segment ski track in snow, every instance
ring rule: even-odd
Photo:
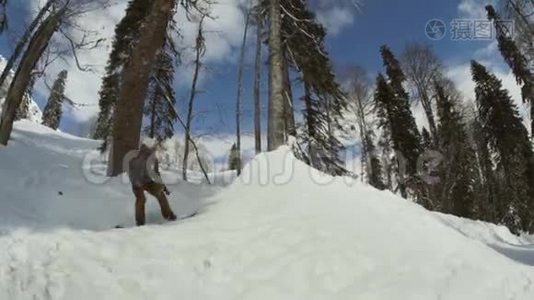
[[[323,176],[288,156],[286,148],[259,156],[243,170],[243,178],[250,178],[248,183],[238,180],[228,187],[180,182],[170,186],[172,207],[179,216],[200,210],[195,217],[173,222],[163,222],[156,201],[147,195],[148,226],[134,227],[134,201],[129,185],[116,178],[102,185],[95,185],[84,180],[81,162],[85,155],[98,147],[98,142],[72,137],[25,121],[16,123],[13,139],[7,148],[0,148],[0,190],[0,299],[348,299],[485,299],[506,300],[534,299],[534,237],[515,237],[505,227],[429,212],[388,192],[380,192],[362,184],[347,185],[344,179],[335,179],[328,185],[313,184],[309,176]],[[294,172],[289,183],[278,185],[262,181],[279,173],[288,161],[292,163]],[[168,171],[163,174],[170,180],[179,177],[178,172]],[[99,172],[105,169],[100,161]],[[127,228],[114,229],[117,224]]]

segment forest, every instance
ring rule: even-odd
[[[383,42],[370,53],[379,69],[369,68],[369,59],[346,56],[339,49],[357,53],[378,30],[357,38],[328,24],[323,10],[334,4],[328,0],[133,0],[35,0],[28,22],[22,22],[17,0],[0,0],[0,52],[4,58],[0,68],[0,299],[72,299],[79,291],[81,299],[145,299],[154,295],[159,299],[176,299],[182,290],[189,299],[414,299],[533,299],[534,219],[534,0],[503,0],[459,8],[473,9],[494,36],[487,41],[498,56],[488,60],[467,49],[470,90],[450,69],[451,43],[437,43],[428,31],[437,19],[428,18],[426,39]],[[216,74],[211,38],[222,36],[216,26],[235,16],[214,14],[214,6],[235,5],[239,21],[233,43],[223,54],[232,71]],[[202,122],[218,118],[227,122],[212,130],[228,135],[223,158],[212,159]],[[374,6],[366,1],[338,0],[354,29]],[[95,21],[91,14],[111,14],[120,9],[111,39],[85,26]],[[97,97],[91,104],[75,94],[84,84],[72,78],[73,70],[98,77],[98,91],[87,85]],[[88,136],[71,136],[73,114],[90,111]],[[95,55],[103,68],[85,63],[83,57]],[[283,185],[275,180],[289,168],[293,172]],[[157,199],[158,209],[146,201],[145,191]],[[224,99],[224,104],[206,101],[205,94]],[[314,181],[313,176],[329,178],[327,186]],[[468,39],[454,27],[451,36]]]
[[[432,210],[505,225],[515,232],[534,230],[534,169],[531,132],[534,122],[528,127],[500,80],[483,65],[473,59],[471,67],[476,96],[475,103],[468,105],[447,74],[444,65],[430,44],[409,41],[402,53],[394,53],[386,44],[377,50],[377,58],[382,58],[384,69],[372,81],[368,72],[356,64],[337,75],[327,50],[326,31],[305,0],[245,2],[241,7],[245,22],[236,87],[235,110],[235,143],[230,150],[229,168],[240,172],[242,166],[240,125],[242,121],[244,61],[250,35],[256,40],[253,75],[254,135],[256,153],[273,150],[291,141],[296,156],[311,166],[328,174],[357,176],[378,189],[387,189]],[[208,181],[206,162],[202,162],[192,128],[199,77],[204,65],[203,57],[206,52],[204,22],[210,16],[210,3],[201,1],[167,1],[131,0],[123,18],[118,23],[99,92],[99,111],[91,137],[104,141],[100,150],[109,152],[108,173],[112,177],[123,173],[123,157],[130,151],[138,148],[142,138],[147,137],[161,142],[174,136],[176,130],[184,130],[182,176],[186,181],[188,161],[196,158]],[[82,41],[74,41],[66,32],[86,11],[108,5],[108,1],[48,0],[19,39],[0,77],[2,87],[12,69],[16,71],[6,91],[0,126],[0,141],[7,146],[14,122],[28,114],[27,94],[53,61],[47,48],[54,34],[63,34],[62,40],[67,38],[72,56],[82,48],[97,47],[101,39],[88,33]],[[499,12],[492,6],[485,7],[488,20],[494,21],[499,50],[522,89],[523,101],[532,108],[534,78],[530,63],[533,52],[527,40],[531,37],[528,1],[506,1]],[[173,17],[179,9],[198,26],[194,47],[194,67],[186,111],[177,111],[174,84],[176,69],[180,68],[180,50],[176,44],[180,32]],[[57,130],[62,114],[62,103],[77,105],[63,94],[68,75],[66,70],[59,73],[50,90],[50,96],[43,112],[43,125]],[[357,174],[346,169],[342,156],[345,147],[338,136],[349,127],[357,128],[361,154],[361,171]],[[501,14],[513,17],[519,24],[516,36],[511,36],[505,26],[500,25]],[[426,127],[417,127],[413,114],[412,103],[420,103],[426,119]],[[268,99],[261,99],[262,80],[268,82]],[[267,128],[262,131],[262,110],[266,110]],[[7,28],[11,18],[5,14],[1,28]],[[268,78],[262,78],[264,67],[268,67]],[[262,146],[262,135],[265,131],[267,144]]]

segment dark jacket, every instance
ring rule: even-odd
[[[135,157],[129,162],[129,166],[128,173],[132,186],[136,187],[140,187],[152,182],[162,183],[161,177],[159,171],[159,164],[153,152],[154,151],[147,147],[141,147],[141,149],[136,157]]]

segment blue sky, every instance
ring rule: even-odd
[[[327,45],[336,71],[342,71],[346,66],[356,64],[365,67],[373,77],[382,67],[378,48],[384,44],[388,45],[399,55],[406,43],[412,41],[429,42],[450,69],[452,74],[466,76],[466,68],[470,59],[480,56],[484,59],[502,63],[491,41],[452,41],[449,32],[442,40],[432,41],[425,36],[425,26],[429,19],[441,19],[450,27],[451,19],[484,16],[484,1],[472,0],[443,0],[439,1],[417,0],[368,0],[357,10],[342,0],[315,0],[313,5],[320,8],[319,13],[333,34],[329,35]],[[235,85],[237,74],[236,62],[242,31],[242,17],[234,7],[237,0],[221,0],[219,18],[210,25],[208,48],[208,55],[201,85],[202,93],[198,96],[196,104],[197,116],[194,129],[199,133],[218,135],[230,134],[234,131]],[[22,21],[28,22],[32,12],[36,11],[37,3],[33,0],[12,1],[11,33],[0,38],[0,53],[4,56],[8,56],[13,47],[13,41],[24,25]],[[69,97],[79,102],[96,104],[98,100],[96,94],[99,84],[99,74],[74,74],[71,88],[68,92]],[[96,107],[74,111],[67,108],[61,127],[64,131],[79,133],[87,131],[87,119],[96,113]],[[97,29],[110,36],[112,32],[113,24],[120,19],[124,7],[122,3],[108,12],[95,14],[81,23],[96,23]],[[252,82],[252,60],[249,54],[245,77],[243,129],[247,132],[252,132]],[[186,63],[177,74],[176,85],[178,100],[178,109],[184,112],[184,105],[188,95],[191,75]],[[87,63],[103,68],[107,59],[107,47],[96,53],[82,53],[82,60],[86,59]],[[35,92],[35,97],[39,105],[43,107],[48,92],[39,84]],[[190,38],[194,32],[196,24],[184,24],[185,36]],[[51,66],[48,82],[52,81],[56,73],[65,66]],[[251,29],[249,43],[254,44],[254,30]],[[452,78],[462,83],[468,78]],[[266,82],[263,86],[264,101],[266,97]],[[510,75],[503,68],[503,75]],[[66,68],[75,69],[72,64]]]
[[[379,53],[379,47],[384,44],[389,45],[399,56],[407,42],[417,41],[431,44],[438,54],[447,65],[465,65],[474,57],[474,53],[491,45],[491,41],[457,41],[451,40],[450,31],[442,40],[436,41],[430,40],[425,34],[425,25],[431,19],[441,19],[450,27],[450,23],[453,19],[469,17],[458,8],[463,1],[439,1],[417,0],[400,1],[388,0],[366,1],[360,11],[355,14],[353,23],[343,28],[339,33],[330,35],[328,39],[328,48],[337,72],[341,73],[346,66],[356,64],[365,67],[373,78],[377,72],[382,71],[382,63]],[[215,99],[221,103],[233,103],[235,96],[235,63],[225,63],[214,67],[218,75],[209,81],[206,98],[208,103],[213,103],[209,99],[220,97],[225,99]],[[233,132],[233,118],[229,118],[223,118],[224,126],[223,130]],[[252,115],[244,118],[244,128],[250,130],[252,125]],[[248,81],[246,93],[246,100],[250,100],[250,91],[251,85]],[[221,105],[230,110],[230,115],[233,111],[233,106]],[[212,120],[216,125],[222,121],[218,118]],[[252,106],[246,105],[245,110],[250,111]],[[483,5],[479,5],[481,12],[485,12]],[[500,57],[496,55],[495,59],[499,61]],[[248,77],[251,70],[249,64]],[[210,110],[208,105],[205,109]]]
[[[361,12],[355,19],[354,24],[333,38],[329,39],[330,49],[337,66],[348,64],[358,63],[371,71],[380,71],[382,66],[378,52],[378,48],[384,44],[389,45],[396,53],[400,53],[408,41],[415,41],[429,43],[433,45],[437,53],[445,60],[460,60],[469,59],[473,49],[479,48],[488,42],[462,41],[452,41],[448,35],[439,41],[430,40],[425,34],[425,24],[432,19],[440,19],[449,25],[450,21],[460,17],[458,9],[460,1],[439,1],[417,0],[402,1],[382,0],[374,0],[366,3]]]

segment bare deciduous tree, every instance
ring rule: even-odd
[[[56,0],[48,0],[45,4],[40,10],[36,17],[32,21],[18,41],[12,54],[8,60],[6,65],[0,76],[0,86],[2,86],[5,80],[22,53],[22,52],[29,41],[32,35],[32,34],[39,25],[52,5]]]
[[[28,85],[31,81],[32,73],[38,61],[44,52],[52,36],[57,30],[63,17],[67,10],[67,4],[59,10],[49,15],[42,23],[34,34],[22,58],[7,94],[0,123],[0,143],[6,146],[10,137],[17,110],[27,90]]]
[[[235,161],[235,167],[237,171],[238,177],[241,173],[242,164],[241,149],[241,126],[240,122],[241,114],[241,108],[243,88],[243,75],[245,60],[245,55],[247,36],[250,21],[250,17],[251,13],[249,8],[245,12],[245,23],[243,37],[240,54],[240,58],[238,70],[237,86],[236,107],[236,136]]]
[[[418,43],[408,43],[402,56],[402,60],[403,68],[406,74],[408,81],[412,86],[416,93],[416,99],[421,103],[428,121],[433,142],[435,143],[437,138],[437,128],[433,111],[433,82],[437,80],[441,77],[442,64],[437,56],[429,45]]]
[[[261,73],[261,69],[262,35],[263,23],[260,12],[256,12],[255,18],[256,24],[256,43],[255,56],[254,79],[254,121],[255,143],[255,148],[256,154],[260,153],[262,149],[261,136],[261,104],[260,91]]]
[[[366,71],[361,66],[350,66],[346,71],[344,75],[345,87],[349,101],[349,108],[356,115],[362,148],[361,159],[361,176],[363,181],[365,171],[369,172],[372,168],[368,164],[368,154],[370,149],[366,135],[369,130],[369,125],[366,117],[372,112],[372,102],[371,83]]]
[[[191,127],[193,116],[194,102],[197,92],[197,84],[200,71],[202,64],[201,59],[204,55],[206,50],[205,45],[205,40],[203,30],[203,23],[206,16],[203,14],[200,18],[198,26],[196,41],[195,46],[195,53],[194,70],[193,77],[188,106],[188,112],[186,117],[185,126],[185,132],[184,151],[182,172],[182,176],[183,180],[187,181],[187,164],[189,156],[189,141],[192,140],[191,135]]]
[[[105,7],[108,0],[58,0],[47,2],[45,6],[38,15],[34,25],[37,29],[29,31],[30,37],[28,42],[21,41],[22,48],[19,51],[27,44],[26,49],[16,70],[15,75],[8,90],[0,124],[0,143],[7,145],[12,129],[17,110],[31,82],[34,75],[38,73],[43,73],[50,62],[48,57],[44,54],[49,45],[53,35],[57,32],[61,32],[68,41],[69,47],[76,61],[78,67],[82,68],[80,63],[76,54],[76,49],[81,48],[96,47],[102,39],[96,41],[87,41],[85,32],[81,42],[74,41],[65,31],[69,26],[76,27],[80,27],[74,24],[77,17],[89,11],[99,8]],[[35,71],[38,61],[44,58],[48,59],[43,69],[38,72]],[[12,63],[14,64],[16,60],[15,58]],[[58,56],[65,54],[61,53]]]

